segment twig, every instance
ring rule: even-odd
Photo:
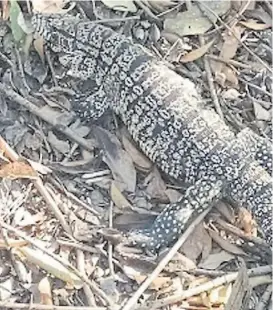
[[[58,83],[56,78],[55,71],[53,67],[52,62],[50,56],[50,54],[46,48],[45,53],[46,59],[49,66],[50,72],[51,70],[51,75],[53,82],[54,86],[57,87],[58,87]]]
[[[247,270],[246,265],[243,259],[240,259],[241,263],[241,266],[238,272],[238,275],[233,285],[231,293],[225,306],[225,310],[236,310],[245,309],[244,305],[249,303],[249,299],[251,295],[251,287],[249,282],[249,278],[247,274]]]
[[[146,13],[148,16],[157,21],[160,19],[155,15],[153,13],[147,5],[146,5],[141,1],[137,0],[136,2],[138,6],[142,8]]]
[[[98,254],[101,253],[99,249],[83,244],[82,244],[78,242],[73,241],[69,241],[57,239],[57,243],[66,247],[70,247],[94,254]]]
[[[108,242],[108,257],[109,269],[112,277],[115,277],[115,274],[113,262],[113,246],[111,242]],[[112,228],[113,226],[113,201],[110,202],[109,211],[109,228]]]
[[[233,226],[233,225],[226,222],[219,218],[220,217],[214,216],[212,214],[212,217],[216,223],[217,223],[224,229],[229,232],[230,232],[239,237],[250,242],[256,243],[257,245],[261,245],[267,247],[269,247],[269,245],[262,239],[258,237],[250,236],[246,235],[242,230],[237,227]]]
[[[146,279],[141,285],[135,293],[128,301],[122,309],[123,310],[131,310],[137,302],[139,298],[156,278],[157,278],[159,274],[173,257],[179,249],[184,243],[190,235],[209,212],[210,211],[212,207],[210,207],[200,214],[191,224],[178,240],[170,250],[168,254],[160,261],[158,265],[154,270]]]
[[[43,113],[43,110],[32,103],[28,100],[24,98],[14,91],[9,86],[5,85],[2,83],[0,83],[0,92],[10,99],[23,106],[29,111],[35,115],[39,117],[45,121],[50,124],[57,130],[66,136],[86,149],[90,151],[93,151],[93,149],[87,141],[83,138],[77,135],[73,130],[58,123],[53,121],[52,116]]]
[[[64,216],[60,210],[52,197],[48,192],[43,183],[40,177],[38,176],[37,178],[32,180],[36,188],[42,196],[47,203],[51,210],[59,221],[64,230],[70,235],[72,234],[71,228],[70,227],[66,221]],[[0,148],[6,152],[7,154],[8,152],[8,157],[14,161],[18,161],[19,157],[13,149],[8,145],[4,139],[0,136]]]
[[[271,98],[273,97],[271,93],[254,84],[245,80],[242,78],[238,77],[239,80],[243,83],[244,83],[250,87],[251,87],[261,92],[262,93],[263,93]]]
[[[44,253],[48,255],[76,274],[83,282],[89,285],[92,290],[96,293],[98,297],[100,297],[103,302],[109,304],[107,305],[112,305],[112,302],[108,297],[97,285],[94,281],[91,281],[80,273],[75,267],[68,262],[65,261],[54,253],[49,252],[37,242],[28,236],[24,233],[13,227],[3,222],[1,222],[1,224],[2,228],[7,229],[7,230],[12,232],[21,238],[27,241],[40,250]]]
[[[221,57],[216,56],[211,54],[208,54],[207,57],[213,60],[221,62],[225,64],[234,66],[235,67],[246,69],[250,69],[254,70],[253,66],[239,62],[235,60],[231,59],[225,59]]]
[[[15,309],[38,310],[107,310],[107,308],[105,307],[95,307],[75,306],[60,306],[50,305],[34,304],[14,303],[10,302],[0,301],[0,305],[1,309]]]
[[[26,90],[20,89],[24,95],[29,93],[31,89],[30,88],[27,83],[24,70],[21,59],[21,57],[20,53],[16,47],[15,50],[15,51],[17,59],[19,71],[20,79]]]
[[[270,284],[264,292],[262,296],[255,309],[256,310],[262,310],[266,309],[266,306],[268,303],[272,294],[272,284]],[[270,309],[269,307],[268,309]]]
[[[226,29],[230,31],[230,32],[241,45],[255,58],[270,72],[273,73],[273,70],[258,56],[243,42],[241,40],[233,30],[230,26],[229,26],[220,18],[218,14],[217,14],[207,6],[204,2],[200,1],[197,2],[202,6],[217,18],[217,19]]]
[[[152,303],[153,302],[149,303],[145,307],[141,307],[141,310],[152,310],[167,306],[181,301],[193,296],[197,295],[203,292],[211,290],[216,287],[218,287],[221,285],[227,284],[232,282],[235,281],[238,275],[238,272],[234,272],[212,280],[198,286],[192,288],[186,291],[184,291],[179,294],[174,295],[170,297],[165,298],[161,300],[157,300],[156,302]],[[250,269],[247,273],[249,277],[253,277],[253,273],[260,272],[262,271],[266,273],[271,273],[272,271],[272,265],[268,265],[270,266],[266,266]]]
[[[77,255],[77,267],[80,272],[86,277],[87,277],[85,270],[85,258],[84,253],[80,250],[79,249],[76,251]],[[93,293],[89,286],[85,283],[83,285],[83,290],[85,294],[86,299],[89,306],[96,306],[95,298]]]
[[[211,95],[216,111],[221,118],[224,119],[224,116],[222,112],[218,98],[214,84],[213,78],[209,62],[206,56],[204,56],[204,62],[205,70],[207,75],[207,79]],[[202,47],[205,44],[204,39],[202,36],[199,36],[199,40]]]

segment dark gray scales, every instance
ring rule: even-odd
[[[36,31],[43,36],[52,50],[59,54],[60,63],[67,68],[69,76],[82,80],[93,79],[97,90],[90,95],[76,97],[74,108],[83,119],[92,120],[98,118],[109,108],[119,115],[140,148],[160,169],[170,176],[189,185],[185,194],[178,203],[167,206],[149,230],[134,232],[129,236],[131,240],[151,250],[156,250],[175,241],[194,216],[201,212],[215,201],[223,197],[234,200],[238,204],[246,206],[252,211],[265,234],[267,240],[271,243],[272,229],[272,180],[270,174],[272,170],[272,153],[271,144],[248,129],[244,130],[236,136],[224,123],[215,112],[205,109],[193,83],[172,71],[162,62],[150,55],[142,48],[134,44],[128,39],[101,25],[89,22],[82,22],[75,18],[45,17],[34,15],[33,21]]]

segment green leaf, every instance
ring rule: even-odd
[[[17,2],[16,0],[10,0],[10,16],[11,28],[14,39],[17,42],[19,42],[24,38],[25,34],[23,30],[18,23],[18,19],[21,18],[22,18],[22,13],[20,7]]]

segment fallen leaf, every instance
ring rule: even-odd
[[[151,169],[152,165],[152,163],[142,152],[138,150],[134,143],[131,142],[124,131],[122,131],[122,142],[124,147],[127,152],[131,157],[133,161],[137,166],[139,168],[142,170],[146,171]]]
[[[166,193],[165,195],[166,185],[161,176],[157,168],[155,166],[153,169],[145,179],[144,184],[148,186],[147,187],[146,191],[149,195],[151,198],[158,199],[162,201],[168,202],[168,199]]]
[[[121,210],[128,209],[126,208],[132,209],[132,205],[129,202],[124,196],[116,185],[115,182],[112,182],[111,184],[110,195],[111,193],[111,198],[116,206]]]
[[[115,135],[114,135],[108,131],[101,128],[97,126],[93,126],[93,132],[99,143],[100,147],[103,151],[104,156],[103,161],[107,164],[111,171],[115,180],[121,183],[127,191],[131,192],[135,192],[136,182],[136,171],[131,158],[122,148],[120,143]]]
[[[0,248],[3,249],[9,248],[16,247],[26,246],[28,243],[28,241],[22,240],[7,239],[7,243],[5,240],[0,240]]]
[[[137,9],[135,5],[133,0],[101,0],[104,4],[105,5],[110,8],[114,10],[126,12],[136,13]]]
[[[59,139],[52,131],[49,131],[48,134],[47,139],[48,141],[56,150],[65,155],[69,153],[70,149],[70,145],[68,141],[64,141]]]
[[[196,5],[191,5],[190,10],[180,13],[178,13],[173,16],[166,18],[164,24],[164,30],[178,34],[180,36],[203,34],[212,27],[217,20],[217,17],[208,10],[202,5],[202,10]],[[229,10],[230,6],[230,1],[204,1],[203,3],[219,16],[223,15]],[[202,4],[202,2],[199,3]],[[206,12],[206,14],[203,13]]]
[[[39,178],[37,172],[25,161],[21,160],[19,161],[11,162],[2,164],[0,167],[0,177],[2,178],[17,179],[35,179]]]
[[[200,255],[202,255],[202,259],[205,259],[209,254],[211,250],[212,246],[212,241],[205,228],[204,227],[203,223],[200,223],[193,232],[187,239],[185,243],[182,245],[181,250],[188,258],[195,262]]]
[[[40,57],[43,63],[45,62],[44,47],[44,41],[43,37],[40,36],[38,37],[33,41],[33,45],[35,49]]]
[[[53,13],[63,14],[71,10],[75,5],[75,3],[70,3],[70,7],[67,9],[63,9],[63,7],[70,1],[64,0],[36,0],[32,2],[34,12],[38,12],[48,14],[55,14]]]
[[[81,288],[83,283],[81,279],[77,275],[67,268],[62,264],[51,256],[48,255],[39,250],[33,249],[29,247],[22,247],[20,248],[16,248],[16,253],[23,255],[29,262],[35,264],[51,274],[76,288]],[[67,261],[66,264],[70,264]]]
[[[237,255],[247,256],[247,254],[240,248],[234,244],[232,244],[227,240],[223,239],[219,234],[211,229],[207,229],[208,232],[212,239],[223,249],[229,252],[230,253]]]
[[[244,30],[243,27],[237,25],[232,28],[233,34],[227,29],[224,33],[223,37],[224,41],[221,46],[219,46],[220,52],[221,50],[219,57],[225,60],[230,60],[235,56],[240,43],[235,37],[234,34],[235,34],[237,38],[240,38]],[[238,86],[238,80],[236,75],[232,69],[224,63],[220,62],[211,61],[211,65],[212,69],[215,74],[215,78],[216,82],[220,84],[223,87],[225,87],[228,81],[234,89]]]
[[[1,1],[2,5],[2,19],[3,21],[7,21],[9,17],[10,13],[8,12],[10,11],[9,0],[3,0]],[[2,300],[1,298],[0,300]]]
[[[198,264],[199,269],[200,268],[212,270],[216,270],[221,264],[229,261],[235,258],[235,256],[223,250],[217,253],[212,253],[203,261]]]
[[[252,217],[251,213],[246,209],[242,207],[240,208],[239,209],[237,223],[239,228],[242,228],[247,236],[257,236],[257,224],[253,218]]]
[[[248,20],[250,21],[240,21],[240,24],[247,28],[258,31],[260,30],[264,30],[270,28],[271,28],[271,24],[267,24],[257,23],[259,22],[252,20]]]
[[[40,304],[45,305],[53,305],[51,289],[51,285],[48,279],[48,277],[44,277],[39,283],[38,285],[38,289],[40,293]]]
[[[11,0],[10,3],[10,18],[12,34],[16,42],[19,42],[24,38],[25,34],[18,22],[18,19],[21,15],[21,18],[23,18],[20,6],[19,5],[16,0]]]
[[[15,281],[15,277],[14,276],[11,276],[7,277],[3,277],[2,281],[1,279],[0,292],[0,300],[1,302],[9,300],[11,297],[12,299],[12,293],[15,289],[16,285]]]
[[[254,113],[257,120],[271,121],[270,120],[272,119],[272,110],[268,110],[263,107],[255,100],[253,102]]]
[[[199,48],[192,51],[181,57],[179,61],[182,63],[184,63],[191,62],[198,59],[204,55],[206,54],[206,53],[213,44],[215,42],[215,38],[208,43],[204,45]]]
[[[170,277],[158,276],[157,278],[152,281],[149,287],[149,289],[152,289],[157,291],[160,290],[165,286],[170,285],[170,284],[172,281]],[[134,280],[139,284],[141,284],[145,279],[146,281],[147,275],[135,275]]]

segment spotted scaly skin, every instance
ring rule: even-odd
[[[83,22],[74,17],[42,16],[37,14],[33,18],[33,24],[38,34],[42,35],[50,48],[58,54],[61,65],[67,68],[67,73],[73,78],[81,80],[91,80],[95,86],[88,94],[76,96],[73,109],[84,119],[90,121],[98,118],[109,108],[119,115],[134,139],[144,153],[165,173],[188,186],[185,194],[179,202],[167,206],[148,230],[131,232],[129,240],[153,251],[168,245],[175,240],[195,216],[220,198],[225,197],[233,200],[238,204],[246,206],[252,211],[265,234],[267,241],[271,243],[272,231],[272,180],[269,174],[272,170],[272,157],[271,144],[253,133],[247,128],[236,136],[224,123],[215,112],[204,108],[201,98],[192,82],[169,69],[165,63],[156,59],[141,47],[132,43],[130,39],[116,33],[112,30],[96,23]]]

